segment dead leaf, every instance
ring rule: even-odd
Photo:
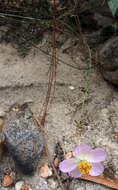
[[[85,175],[87,176],[83,176],[79,178],[82,179],[94,182],[100,184],[104,185],[108,187],[110,187],[114,189],[117,189],[118,190],[118,183],[113,182],[105,178],[104,178],[97,176],[93,176]]]
[[[30,186],[28,185],[24,185],[22,189],[23,190],[32,190]]]
[[[12,179],[9,175],[5,175],[4,178],[3,183],[4,187],[9,187],[12,183],[13,185],[13,180]]]
[[[48,166],[47,164],[44,164],[40,167],[39,176],[46,178],[47,178],[52,175],[52,171]]]
[[[11,178],[14,182],[16,179],[16,173],[15,172],[11,172],[10,175]]]
[[[69,159],[72,158],[73,154],[72,156],[72,152],[68,152],[65,156],[65,159]]]
[[[70,133],[70,137],[74,137],[76,135],[74,133]]]

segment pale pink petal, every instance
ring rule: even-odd
[[[76,147],[73,152],[73,156],[78,157],[80,157],[81,153],[82,155],[86,155],[89,151],[93,150],[87,145],[81,145],[77,147]]]
[[[70,172],[69,173],[70,176],[76,178],[78,178],[82,176],[82,174],[79,170],[77,166],[75,169]]]
[[[85,159],[89,162],[91,162],[96,163],[104,161],[106,158],[106,154],[104,150],[102,149],[93,149],[95,150],[91,150],[88,155],[88,158]]]
[[[102,174],[104,170],[104,166],[100,163],[91,163],[92,165],[92,169],[90,171],[90,175],[93,176],[98,176]]]
[[[75,169],[78,165],[77,160],[74,158],[70,158],[72,159],[63,160],[65,161],[60,162],[59,167],[60,170],[65,173],[69,172]]]

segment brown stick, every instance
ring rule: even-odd
[[[56,78],[56,7],[55,0],[54,0],[53,7],[53,34],[52,38],[53,37],[52,41],[53,41],[52,58],[52,65],[49,78],[48,86],[47,95],[46,95],[44,108],[43,115],[41,120],[41,124],[40,121],[39,122],[38,118],[34,117],[35,121],[36,119],[37,125],[38,126],[41,128],[42,132],[44,131],[42,130],[44,127],[46,117],[48,106],[50,100],[50,96],[53,82],[54,78]],[[43,138],[46,151],[50,164],[51,164],[58,181],[58,182],[60,185],[62,189],[63,190],[65,190],[65,188],[62,183],[60,178],[54,165],[52,161],[50,153],[48,149],[47,141],[45,137],[45,135],[43,132]],[[55,81],[54,82],[55,84]]]
[[[55,0],[53,0],[54,4],[53,2],[53,8],[52,6],[53,12],[53,28],[52,43],[52,47],[53,45],[52,52],[52,65],[49,78],[48,88],[46,97],[45,102],[44,110],[43,115],[41,120],[41,124],[44,125],[47,112],[49,102],[50,98],[51,91],[54,78],[56,81],[56,4]],[[54,82],[55,84],[55,81]]]
[[[91,181],[95,183],[101,184],[112,188],[115,189],[117,189],[118,190],[118,183],[113,182],[105,178],[100,177],[96,176],[98,177],[94,176],[82,176],[81,179]]]

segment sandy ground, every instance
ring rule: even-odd
[[[92,68],[88,77],[87,76],[87,71],[83,70],[75,69],[59,61],[57,67],[57,72],[55,93],[48,110],[46,121],[46,129],[49,135],[54,141],[48,140],[48,144],[52,157],[54,157],[54,149],[57,142],[60,142],[64,152],[68,152],[73,150],[73,148],[80,144],[87,144],[93,147],[102,147],[107,153],[107,158],[104,164],[105,166],[105,175],[111,179],[118,178],[118,120],[117,122],[118,114],[118,93],[116,89],[102,79],[101,75]],[[45,97],[48,83],[50,60],[48,56],[44,54],[38,49],[33,49],[28,56],[24,58],[20,58],[16,50],[9,44],[2,43],[0,46],[0,106],[2,110],[7,110],[9,106],[13,105],[15,103],[20,103],[32,101],[29,105],[32,110],[35,114],[39,114]],[[38,176],[39,172],[38,170],[33,177],[22,176],[24,175],[18,173],[18,180],[22,180],[31,186],[33,190],[47,190],[60,189],[56,180],[53,175],[48,179],[44,179]],[[110,188],[88,182],[73,179],[70,183],[70,190],[110,190]],[[0,163],[1,190],[5,190],[2,184],[4,174],[8,170],[13,168],[13,162],[9,154],[5,154],[2,161]],[[79,51],[74,54],[74,58],[80,67],[87,67],[87,62]],[[58,57],[67,63],[73,65],[72,55],[65,54],[60,50],[58,50]],[[42,156],[39,165],[48,161],[46,156]],[[80,122],[80,126],[75,125],[75,121]],[[8,190],[14,190],[14,187],[9,187]]]

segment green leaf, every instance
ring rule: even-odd
[[[108,5],[113,15],[114,16],[118,8],[118,0],[109,0],[108,3]]]

